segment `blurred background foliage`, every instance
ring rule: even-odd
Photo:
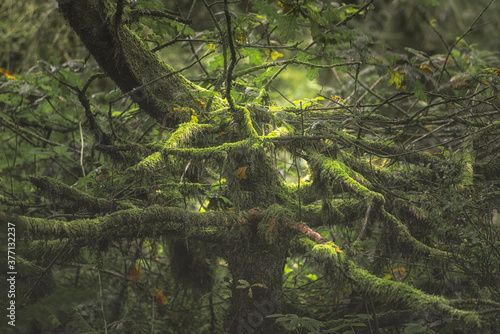
[[[364,18],[353,20],[349,23],[373,38],[386,44],[396,51],[402,51],[407,47],[433,54],[444,53],[443,41],[450,46],[468,27],[488,1],[444,0],[374,0],[374,8]],[[87,52],[77,37],[58,12],[56,0],[24,3],[12,0],[3,0],[0,16],[0,26],[2,49],[0,56],[0,66],[15,74],[25,72],[40,60],[52,61],[61,64],[67,61],[86,58]],[[500,29],[497,14],[500,10],[500,3],[495,2],[482,17],[474,29],[468,33],[465,39],[468,43],[473,43],[482,49],[500,51]],[[159,8],[168,8],[178,13],[179,9],[185,15],[191,11],[192,27],[193,31],[214,30],[214,26],[201,1],[197,2],[191,10],[192,1],[183,0],[173,1],[149,0],[140,2],[147,3],[150,8],[153,3]],[[360,0],[356,1],[338,1],[337,4],[356,4],[361,6],[366,2]],[[243,0],[238,6],[243,11],[250,5]],[[183,57],[171,57],[170,61],[187,62]]]

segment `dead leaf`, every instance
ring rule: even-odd
[[[241,167],[236,170],[236,175],[238,180],[247,179],[246,171],[248,167]]]

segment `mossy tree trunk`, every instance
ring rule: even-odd
[[[134,101],[138,103],[143,111],[155,119],[159,124],[169,127],[174,127],[183,121],[188,120],[190,115],[173,111],[175,106],[199,110],[201,104],[197,100],[206,101],[207,96],[199,96],[200,88],[188,81],[171,67],[163,62],[147,48],[145,44],[124,25],[125,18],[123,1],[118,1],[118,8],[122,10],[113,8],[106,1],[92,0],[77,1],[69,0],[59,0],[59,7],[69,24],[104,71],[118,86],[124,93],[128,92]]]
[[[203,89],[191,83],[154,55],[143,42],[123,25],[120,10],[113,11],[104,1],[90,0],[81,1],[59,0],[61,10],[70,25],[107,75],[125,92],[130,92],[131,97],[137,102],[143,111],[155,119],[160,125],[172,128],[189,119],[187,115],[178,115],[173,108],[189,108],[196,113],[205,112],[199,107],[208,102],[207,96],[202,94]],[[227,327],[230,333],[281,333],[282,327],[274,325],[274,320],[264,318],[278,311],[281,301],[281,290],[286,249],[267,242],[257,228],[261,221],[254,221],[251,228],[241,227],[246,231],[244,240],[229,241],[221,255],[228,263],[233,278],[231,306],[226,319]],[[226,177],[230,186],[227,196],[237,203],[239,209],[248,210],[258,206],[264,207],[275,201],[274,194],[278,181],[269,165],[265,152],[249,148],[244,152],[229,157],[229,173]],[[210,103],[214,109],[228,104],[216,96]],[[238,177],[233,171],[243,166],[245,177]],[[248,197],[236,198],[245,193]],[[241,282],[248,282],[247,287]],[[284,245],[289,241],[283,240]]]
[[[286,252],[278,247],[268,244],[255,234],[245,242],[234,245],[234,249],[228,254],[227,260],[233,279],[231,305],[227,317],[229,333],[260,333],[264,334],[271,333],[281,333],[281,327],[276,325],[274,320],[265,317],[279,312],[282,300],[282,292],[283,270]]]

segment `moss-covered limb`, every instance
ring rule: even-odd
[[[59,8],[70,25],[102,68],[119,87],[124,92],[129,92],[131,96],[142,108],[147,113],[159,123],[169,127],[174,127],[188,119],[189,115],[180,115],[172,110],[171,103],[201,111],[204,105],[198,101],[206,103],[210,97],[206,90],[191,83],[165,63],[159,60],[157,56],[150,51],[147,45],[125,26],[119,24],[112,19],[115,10],[111,4],[105,1],[91,0],[74,1],[58,0]],[[218,107],[225,104],[222,99],[215,97],[213,104]]]
[[[316,227],[328,225],[344,225],[352,227],[352,223],[363,218],[367,209],[367,204],[364,200],[354,199],[336,200],[329,197],[332,194],[321,195],[315,185],[310,183],[301,184],[301,193],[304,189],[303,199],[306,199],[301,207],[302,213],[302,221],[311,227]],[[279,203],[293,211],[296,217],[299,217],[297,190],[298,187],[294,184],[282,184],[277,190],[276,194]],[[318,204],[311,202],[318,201]]]
[[[337,160],[330,159],[318,154],[313,154],[310,159],[311,167],[315,173],[314,178],[317,178],[330,185],[335,182],[339,182],[349,190],[355,194],[364,198],[367,202],[369,204],[373,203],[377,205],[382,205],[385,201],[384,196],[377,192],[370,190],[371,184],[360,174],[353,171],[343,163]]]
[[[288,208],[296,213],[297,217],[299,213],[299,190],[300,192],[301,204],[303,212],[305,209],[309,212],[315,211],[317,210],[313,208],[317,205],[311,205],[311,207],[307,208],[308,205],[318,200],[319,198],[311,182],[302,183],[299,188],[296,183],[288,183],[282,182],[278,188],[277,186],[276,192],[277,202],[281,205]]]
[[[373,183],[382,180],[390,180],[394,178],[394,172],[384,169],[374,165],[365,157],[358,158],[346,151],[342,151],[341,154],[343,162],[350,168],[355,171],[359,173],[369,180]]]
[[[472,298],[474,299],[458,299],[450,300],[450,305],[457,307],[469,308],[488,307],[492,307],[499,308],[500,310],[500,303],[491,300]]]
[[[213,147],[199,148],[163,148],[161,152],[164,157],[171,155],[187,159],[194,159],[198,160],[209,159],[214,159],[218,161],[225,158],[230,153],[234,151],[241,151],[254,149],[262,146],[271,137],[267,136],[263,136],[261,137],[254,137],[231,143],[224,143],[221,145]]]
[[[83,240],[89,245],[104,243],[107,244],[114,240],[121,240],[125,238],[137,238],[171,236],[193,237],[200,240],[217,242],[221,240],[229,227],[236,225],[245,218],[243,213],[235,213],[227,211],[215,212],[190,212],[184,209],[171,207],[163,207],[155,205],[144,209],[134,209],[115,212],[106,216],[93,219],[80,219],[67,222],[63,221],[28,217],[17,217],[17,219],[25,225],[32,239],[41,239],[74,238]]]
[[[390,146],[384,143],[361,138],[357,138],[354,136],[342,131],[337,131],[336,134],[348,143],[358,147],[362,150],[384,158],[390,158],[399,161],[403,161],[414,164],[437,164],[441,161],[440,158],[433,156],[427,152],[417,151],[408,151],[394,146]]]
[[[426,310],[449,316],[463,320],[468,326],[475,327],[481,327],[481,320],[477,312],[460,310],[451,306],[451,301],[439,296],[429,295],[406,284],[390,280],[379,278],[360,268],[352,261],[333,243],[327,243],[320,245],[309,245],[310,249],[310,255],[327,267],[336,267],[364,293],[380,299],[387,303],[402,303],[414,310]]]
[[[185,145],[195,137],[204,131],[208,130],[214,127],[208,124],[202,124],[190,122],[180,124],[177,130],[172,133],[162,146],[162,148],[168,149],[171,148],[177,148],[181,147]],[[158,168],[163,160],[162,156],[160,152],[155,152],[147,157],[140,161],[136,166],[132,167],[135,172],[146,171],[151,172]]]
[[[406,225],[401,222],[394,216],[382,208],[381,213],[384,219],[391,227],[395,231],[400,242],[412,248],[414,252],[420,255],[424,255],[436,260],[445,260],[451,258],[451,255],[447,252],[427,246],[412,236]]]
[[[361,291],[370,295],[380,298],[385,302],[389,303],[394,302],[399,302],[403,303],[414,310],[426,310],[440,314],[449,316],[463,320],[468,327],[481,328],[481,320],[477,312],[460,310],[450,305],[451,301],[439,296],[429,295],[406,284],[390,280],[379,278],[358,267],[351,261],[344,261],[343,265],[350,279],[359,287]]]
[[[269,245],[275,245],[284,248],[288,247],[287,240],[288,240],[295,235],[295,231],[291,231],[291,227],[297,224],[293,220],[293,213],[288,209],[277,204],[273,204],[265,210],[260,212],[259,216],[262,217],[258,220],[257,229],[258,233],[263,236],[266,241]],[[251,218],[256,216],[252,213],[257,210],[252,209],[248,211]]]
[[[468,137],[464,140],[463,149],[463,155],[461,163],[461,169],[459,179],[460,180],[456,187],[460,190],[468,187],[473,185],[473,167],[474,163],[473,152],[472,137]]]
[[[93,213],[102,212],[108,212],[126,209],[133,207],[133,205],[126,203],[121,203],[101,198],[94,197],[79,190],[70,187],[59,181],[43,176],[38,177],[30,177],[30,182],[52,198],[57,199],[64,206],[74,208],[84,208]]]
[[[140,9],[135,9],[130,12],[129,17],[129,22],[131,23],[139,21],[141,17],[152,17],[165,18],[176,21],[181,23],[190,24],[192,23],[192,20],[179,17],[163,11],[142,8]]]
[[[199,135],[204,132],[208,132],[209,130],[213,129],[213,126],[209,124],[202,124],[193,122],[183,123],[184,124],[179,125],[178,129],[170,135],[163,145],[164,148],[176,148],[186,146],[189,142],[193,140]]]
[[[30,303],[35,301],[47,294],[48,294],[56,287],[56,283],[52,274],[50,271],[44,271],[44,269],[27,260],[18,254],[16,254],[16,270],[17,274],[16,288],[18,292],[18,297],[16,303],[18,305],[24,304],[25,302]],[[36,284],[36,290],[34,288]],[[7,292],[7,289],[3,290]]]
[[[235,112],[237,116],[237,117],[234,118],[241,121],[239,122],[242,122],[242,130],[246,131],[247,136],[253,137],[257,137],[258,135],[253,125],[249,110],[245,107],[239,106],[235,106]]]

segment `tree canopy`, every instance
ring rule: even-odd
[[[1,300],[15,310],[1,326],[22,333],[498,333],[500,306],[500,101],[500,58],[493,46],[472,43],[479,30],[492,31],[483,21],[495,7],[494,0],[474,7],[475,14],[460,22],[461,31],[446,31],[443,15],[454,8],[434,0],[344,3],[309,0],[187,1],[57,0],[58,5],[39,4],[23,8],[9,3],[9,12],[21,22],[24,15],[51,22],[58,29],[52,41],[44,35],[37,63],[16,62],[13,50],[2,59],[0,85],[0,196],[3,250],[8,263],[2,267],[8,278]],[[423,51],[412,45],[393,46],[385,35],[395,25],[405,32],[405,5],[417,7],[419,31],[427,35]],[[16,46],[39,32],[12,29],[9,37]]]

